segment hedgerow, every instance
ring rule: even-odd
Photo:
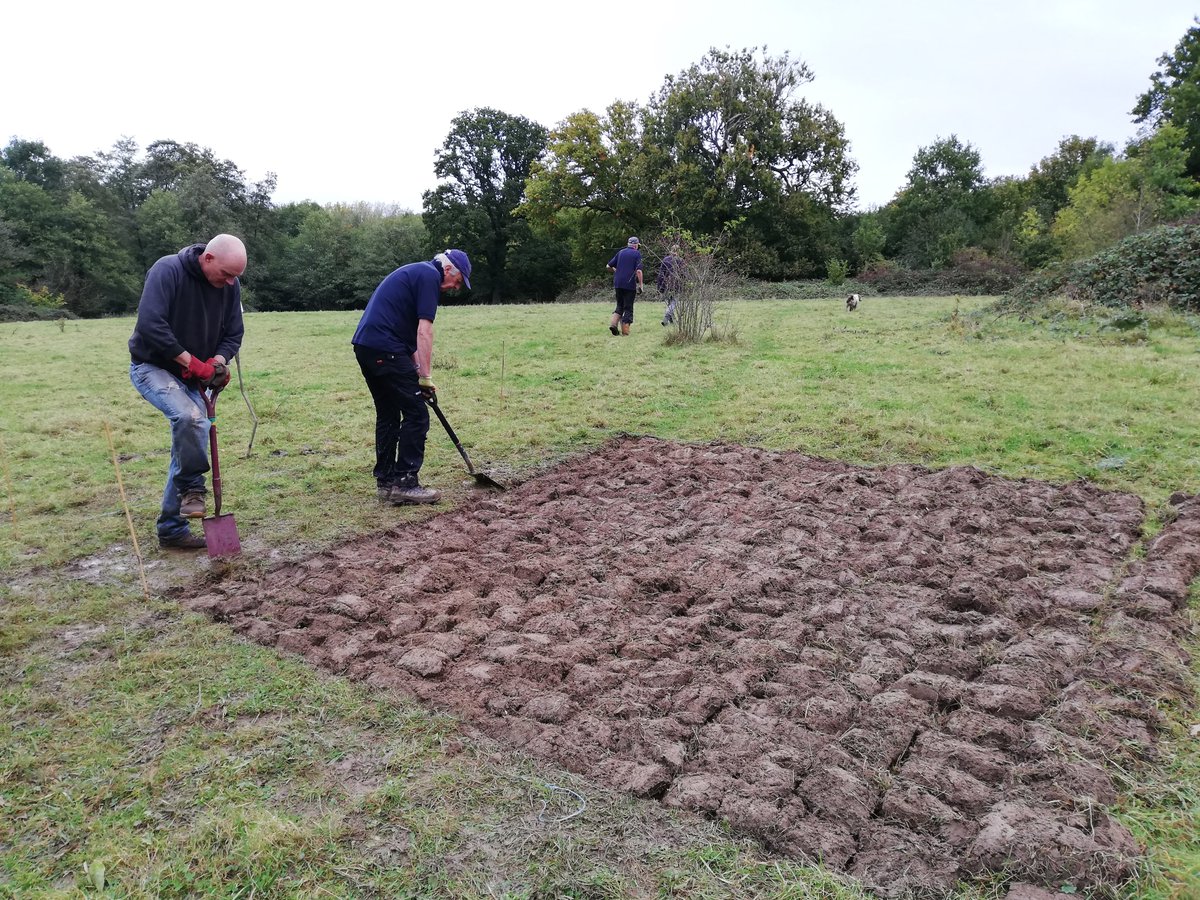
[[[959,295],[982,296],[1003,294],[1017,285],[1023,273],[1020,265],[1001,257],[994,257],[979,249],[970,248],[955,253],[950,266],[936,269],[910,269],[889,261],[879,262],[858,275],[858,280],[870,286],[873,293],[900,296],[940,296]]]

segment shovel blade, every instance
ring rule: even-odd
[[[480,472],[471,472],[475,480],[476,487],[485,488],[501,491],[508,490],[505,486],[488,475]]]
[[[207,548],[207,552],[210,557],[236,555],[241,553],[241,545],[233,514],[225,514],[203,518],[202,522]]]

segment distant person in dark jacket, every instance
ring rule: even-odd
[[[441,493],[418,483],[429,425],[427,401],[437,392],[431,377],[434,321],[441,293],[461,288],[470,289],[471,263],[465,251],[450,249],[428,261],[408,264],[393,271],[377,287],[367,305],[352,340],[356,358],[376,407],[375,458],[374,472],[379,500],[397,505],[435,503]]]
[[[636,295],[642,292],[643,284],[642,260],[639,238],[631,236],[627,242],[627,246],[618,252],[609,262],[606,268],[614,273],[614,287],[616,298],[616,307],[610,320],[610,333],[615,336],[619,333],[628,337],[633,320],[633,308]]]
[[[131,357],[130,378],[136,389],[169,420],[171,428],[171,456],[156,530],[162,548],[193,550],[205,548],[205,538],[192,532],[187,519],[205,517],[205,474],[209,469],[207,441],[210,423],[201,391],[209,387],[222,387],[229,381],[228,361],[237,354],[244,336],[239,279],[248,264],[244,243],[233,235],[219,234],[206,244],[195,244],[158,260],[149,270],[137,312],[137,321],[128,345]]]
[[[666,304],[664,316],[661,323],[664,327],[674,322],[674,315],[683,274],[683,264],[677,250],[672,249],[662,260],[656,278],[656,287]]]

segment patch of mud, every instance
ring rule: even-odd
[[[776,851],[844,870],[885,896],[949,891],[958,879],[995,872],[1033,884],[1111,885],[1130,877],[1139,851],[1129,832],[1103,811],[1117,794],[1104,762],[1149,755],[1159,726],[1156,700],[1186,694],[1186,661],[1178,640],[1188,585],[1200,570],[1200,501],[1178,497],[1178,518],[1149,543],[1145,559],[1125,569],[1144,517],[1140,499],[1079,482],[1065,485],[1006,480],[962,467],[933,472],[913,466],[867,469],[796,454],[624,438],[502,494],[482,496],[449,513],[260,573],[235,573],[187,602],[253,639],[380,688],[395,688],[463,717],[487,734],[609,786],[725,821]]]
[[[70,578],[89,582],[95,584],[127,581],[130,576],[138,577],[138,561],[131,544],[117,543],[97,554],[76,560],[66,567],[66,572]],[[153,570],[162,566],[158,560],[146,559],[144,563],[148,578]],[[147,555],[147,548],[141,545],[142,554]]]
[[[88,642],[99,639],[107,633],[107,626],[103,624],[91,625],[80,624],[57,631],[56,636],[60,642],[61,651],[65,653],[73,652]]]
[[[373,793],[381,788],[387,780],[387,768],[389,761],[386,757],[382,758],[376,750],[348,754],[329,764],[329,780],[339,791],[354,799],[360,799]]]
[[[269,547],[256,537],[241,538],[244,557],[210,558],[205,550],[187,551],[160,548],[153,536],[138,540],[148,588],[155,593],[172,593],[180,583],[195,579],[198,574],[220,576],[242,564],[242,560],[251,558],[271,562],[283,561],[285,555],[276,548]],[[75,560],[65,567],[68,577],[96,584],[136,584],[140,590],[139,558],[131,544],[117,543],[96,554]],[[35,572],[25,578],[26,584],[33,584],[41,573]],[[193,529],[199,534],[201,529],[197,526]]]

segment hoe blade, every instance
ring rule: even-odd
[[[500,491],[507,491],[506,486],[485,473],[477,471],[471,471],[470,473],[475,480],[476,487],[487,488]]]

